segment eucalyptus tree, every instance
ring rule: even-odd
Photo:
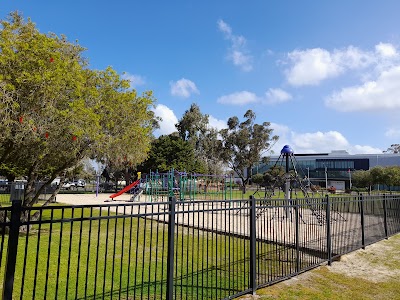
[[[209,115],[202,113],[199,106],[195,103],[193,103],[188,110],[186,110],[179,122],[175,125],[182,140],[186,141],[191,144],[194,149],[196,159],[203,161],[203,165],[207,166],[206,172],[212,174],[217,174],[222,172],[222,163],[219,157],[218,150],[220,142],[218,138],[218,130],[209,125]]]
[[[193,145],[183,140],[175,133],[168,135],[163,135],[158,138],[153,140],[148,158],[138,169],[143,172],[147,172],[150,170],[154,171],[165,172],[174,169],[181,171],[196,173],[204,173],[205,167],[202,163],[202,161],[196,158]]]
[[[400,152],[400,144],[396,143],[397,144],[393,144],[386,150],[382,152],[387,153],[399,154]]]
[[[269,151],[273,145],[278,140],[278,136],[272,134],[273,130],[270,126],[270,122],[264,122],[260,124],[255,123],[256,115],[252,110],[248,110],[244,115],[245,120],[241,123],[236,116],[229,118],[227,123],[228,127],[220,131],[221,141],[219,148],[220,157],[237,175],[241,180],[243,192],[245,192],[246,185],[251,177],[251,172],[247,172],[250,170],[262,159],[263,154]]]
[[[154,117],[150,108],[155,100],[150,90],[139,95],[110,67],[105,70],[90,70],[87,59],[82,55],[85,49],[76,43],[69,42],[65,36],[60,37],[52,33],[44,34],[39,32],[32,20],[25,21],[20,14],[14,12],[5,20],[0,20],[0,132],[0,172],[10,176],[25,176],[28,182],[25,192],[24,205],[32,205],[37,201],[41,190],[35,191],[33,183],[37,180],[44,180],[47,186],[55,178],[87,156],[117,165],[131,164],[136,165],[144,160],[150,147]]]

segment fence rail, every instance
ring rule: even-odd
[[[12,206],[0,207],[0,271],[5,275],[1,284],[3,299],[223,299],[232,299],[303,272],[347,253],[366,246],[400,232],[400,196],[394,195],[365,195],[285,200],[281,199],[260,200],[252,198],[247,200],[217,200],[181,202],[172,197],[166,202],[66,206],[22,207],[21,201],[13,201]]]

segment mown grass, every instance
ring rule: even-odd
[[[19,239],[13,299],[105,299],[135,299],[139,298],[154,299],[165,299],[167,272],[167,227],[165,223],[143,218],[129,218],[98,220],[87,220],[88,217],[108,216],[115,217],[115,213],[101,211],[97,209],[61,208],[53,210],[44,210],[41,221],[64,220],[60,222],[33,225],[26,234],[21,234]],[[174,271],[176,299],[220,299],[249,288],[249,244],[248,240],[177,225],[175,235]],[[279,261],[278,255],[288,251],[282,247],[262,244],[263,253],[269,253],[269,261]],[[2,252],[0,270],[4,275],[6,251]],[[280,263],[272,263],[274,267],[279,274]],[[3,276],[0,276],[0,293],[3,285]],[[70,222],[70,218],[79,218],[83,220]],[[7,235],[2,242],[7,245]]]

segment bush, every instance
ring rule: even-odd
[[[363,188],[354,187],[353,186],[352,191],[359,193],[360,192],[368,192],[369,191],[368,188]]]

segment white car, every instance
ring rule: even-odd
[[[75,187],[75,184],[70,182],[64,182],[62,186],[62,188],[63,188],[67,190],[71,189],[71,188]]]
[[[76,187],[80,187],[84,188],[86,184],[85,181],[86,180],[80,179],[78,180],[73,182],[74,186]]]

